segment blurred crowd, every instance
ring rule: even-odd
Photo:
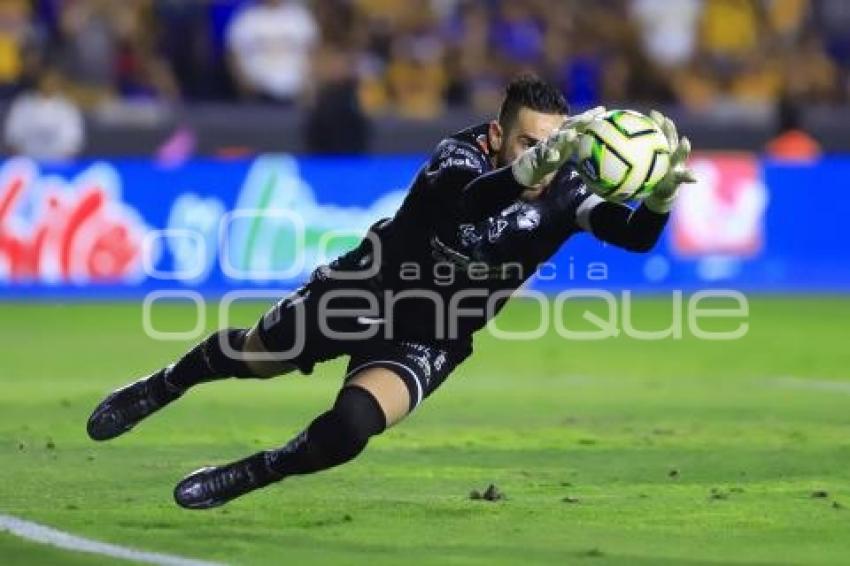
[[[55,114],[95,108],[112,101],[174,104],[202,100],[243,101],[322,108],[312,128],[319,133],[330,121],[347,120],[355,132],[371,114],[430,119],[455,106],[490,112],[496,105],[507,77],[530,70],[557,82],[575,106],[624,101],[678,104],[697,112],[726,104],[769,105],[785,99],[821,103],[842,103],[850,99],[850,0],[0,0],[0,97],[31,103],[49,99]]]

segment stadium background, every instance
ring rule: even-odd
[[[241,2],[226,0],[5,0],[0,3],[0,87],[4,157],[0,169],[0,332],[3,339],[0,408],[0,511],[78,534],[131,547],[239,563],[274,563],[281,555],[321,562],[393,562],[416,551],[417,562],[563,561],[841,563],[849,539],[842,506],[850,501],[847,400],[850,361],[845,345],[850,266],[841,194],[850,177],[850,3],[840,0],[505,0],[338,0]],[[185,471],[283,441],[330,399],[342,367],[330,364],[318,380],[229,385],[204,391],[114,446],[93,446],[83,437],[83,419],[104,392],[171,359],[217,323],[217,299],[231,291],[250,291],[227,315],[249,325],[273,297],[301,281],[314,263],[347,248],[374,219],[393,213],[412,174],[442,135],[493,115],[505,80],[527,70],[559,83],[576,110],[596,105],[663,109],[694,140],[699,183],[685,191],[662,243],[649,255],[629,255],[578,237],[556,257],[557,277],[532,283],[549,293],[578,288],[636,292],[634,326],[659,330],[669,324],[672,292],[726,289],[746,292],[750,303],[748,336],[734,342],[706,343],[693,337],[647,342],[623,336],[599,342],[568,343],[551,332],[539,340],[508,344],[484,335],[474,358],[422,413],[375,442],[363,462],[241,502],[221,514],[186,517],[169,503],[169,487]],[[3,563],[89,563],[97,558],[44,549],[0,532]],[[535,308],[520,302],[499,319],[503,329],[533,328]],[[493,481],[509,496],[490,509],[466,496]],[[593,261],[609,266],[603,282],[586,275]],[[269,212],[245,218],[230,213],[246,208]],[[581,323],[581,310],[555,314]]]

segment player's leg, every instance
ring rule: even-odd
[[[154,374],[153,380],[164,395],[181,395],[190,388],[203,383],[231,378],[246,379],[265,379],[287,374],[297,369],[296,363],[278,359],[271,355],[260,337],[260,329],[259,324],[251,329],[229,328],[215,332],[187,353],[179,360]],[[293,326],[289,331],[298,332]]]
[[[190,350],[176,362],[146,377],[112,393],[96,407],[87,423],[88,435],[95,440],[108,440],[126,432],[142,420],[180,397],[189,389],[199,384],[233,377],[263,379],[283,375],[298,369],[309,372],[313,364],[303,348],[294,347],[309,331],[303,323],[309,314],[303,298],[310,292],[305,288],[276,304],[251,330],[232,328],[216,331]],[[276,350],[271,353],[265,343],[273,338]]]
[[[372,347],[352,357],[346,382],[332,408],[317,418],[300,434],[283,447],[258,453],[239,461],[222,466],[205,468],[189,475],[176,486],[174,495],[177,503],[187,508],[200,509],[217,506],[244,494],[289,476],[314,473],[345,463],[356,457],[365,447],[369,439],[401,420],[416,408],[422,400],[438,388],[459,363],[471,353],[471,341],[457,344],[448,349],[432,345],[407,342],[400,342]]]
[[[393,370],[382,367],[370,367],[352,375],[341,390],[332,408],[318,417],[302,432],[281,448],[260,452],[242,460],[223,466],[204,468],[189,475],[176,486],[174,493],[176,502],[181,506],[192,509],[203,509],[218,506],[244,494],[291,476],[315,473],[350,461],[363,451],[370,438],[403,419],[416,404],[411,399],[411,391],[404,378]]]
[[[148,376],[114,392],[98,405],[88,421],[87,428],[90,437],[95,440],[108,440],[128,431],[138,422],[179,398],[190,388],[202,383],[234,377],[239,378],[268,378],[288,373],[296,369],[294,365],[285,362],[251,361],[255,358],[251,354],[266,353],[256,338],[256,328],[251,330],[231,328],[215,332],[193,348],[176,362]]]

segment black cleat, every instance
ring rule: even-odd
[[[139,422],[183,394],[181,393],[166,393],[163,386],[161,392],[155,391],[153,380],[160,379],[161,373],[157,373],[117,390],[111,394],[97,406],[87,422],[87,433],[93,440],[100,441],[112,439],[130,430]]]
[[[282,479],[282,477],[271,473],[265,464],[264,453],[260,453],[233,463],[215,467],[205,467],[191,473],[178,483],[174,490],[174,498],[177,504],[187,509],[208,509],[222,505],[238,497]]]

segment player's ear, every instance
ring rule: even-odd
[[[489,123],[488,140],[491,150],[497,153],[502,150],[504,132],[502,127],[498,121],[494,120]]]

